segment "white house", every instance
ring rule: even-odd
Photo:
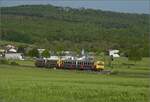
[[[10,48],[15,49],[15,46],[11,45],[7,45],[6,48],[7,49],[12,49]]]
[[[5,57],[6,59],[19,60],[24,60],[21,53],[5,53]]]
[[[8,52],[13,53],[17,53],[17,50],[13,48],[12,48],[8,50]]]
[[[69,55],[65,55],[67,56],[62,56],[61,59],[64,60],[75,60],[76,58],[76,57]]]
[[[119,52],[119,50],[109,50],[109,56],[118,57],[120,57]]]
[[[59,56],[50,56],[51,57],[46,59],[50,60],[59,60]]]
[[[42,52],[46,50],[44,49],[37,49],[40,54],[44,53]]]

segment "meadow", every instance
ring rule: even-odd
[[[112,70],[112,74],[103,74],[91,72],[72,70],[58,70],[42,68],[37,68],[33,66],[34,62],[28,61],[18,61],[19,66],[11,65],[0,65],[0,102],[149,102],[149,96],[150,88],[149,84],[150,73],[149,58],[145,58],[141,61],[136,63],[136,65],[128,67],[129,66],[124,65],[124,62],[127,62],[125,58],[117,59],[113,63],[113,68],[106,66],[106,70]]]

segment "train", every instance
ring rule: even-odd
[[[100,61],[88,60],[79,60],[73,59],[75,60],[66,59],[68,60],[56,59],[58,60],[54,59],[48,59],[38,58],[40,59],[36,59],[35,64],[36,67],[43,68],[49,68],[64,69],[69,69],[84,70],[99,71],[103,71],[104,69],[104,61]]]

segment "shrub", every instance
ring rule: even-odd
[[[9,61],[5,59],[0,59],[0,64],[9,64]]]
[[[32,49],[28,52],[28,55],[31,57],[39,57],[39,53],[37,49],[35,48],[34,48]]]
[[[13,61],[14,62],[9,63],[12,65],[20,65],[18,63]]]

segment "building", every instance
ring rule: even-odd
[[[6,59],[19,60],[24,60],[21,53],[5,53],[4,58],[5,56],[5,60]]]
[[[11,49],[11,48],[15,49],[15,46],[11,45],[6,45],[5,48],[7,49]]]
[[[8,50],[7,53],[17,53],[17,50],[13,48],[12,48]]]
[[[119,52],[119,50],[109,50],[109,56],[116,57],[120,57]]]
[[[49,56],[51,57],[46,59],[50,60],[59,60],[59,56],[58,56],[52,55],[54,56]]]
[[[16,46],[8,45],[7,44],[6,49],[4,55],[5,60],[6,59],[17,60],[24,60],[22,54],[23,53],[17,53],[17,51],[15,47]]]

